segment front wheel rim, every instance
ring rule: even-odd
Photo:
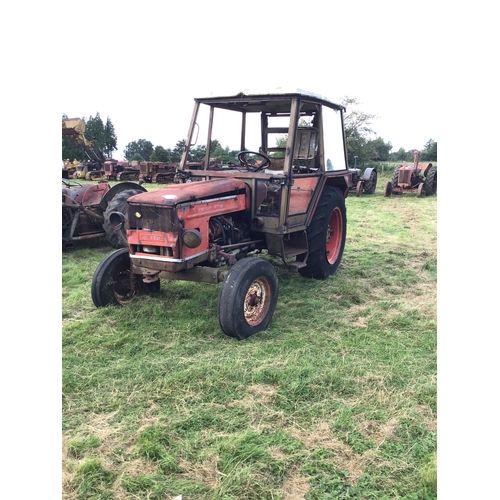
[[[326,256],[327,260],[330,265],[335,263],[339,256],[342,243],[343,225],[342,212],[337,206],[333,211],[331,215],[328,223],[326,241]]]
[[[271,296],[271,286],[269,281],[263,277],[260,277],[251,284],[245,296],[244,303],[244,317],[246,322],[251,326],[259,325],[265,318],[270,308]]]
[[[130,277],[131,279],[130,271],[127,270],[119,273],[116,277],[112,284],[113,289],[113,293],[117,301],[121,305],[128,305],[136,295],[136,291],[130,288]]]

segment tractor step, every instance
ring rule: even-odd
[[[308,251],[308,247],[298,246],[285,245],[284,250],[284,257],[287,258],[303,254],[306,254]]]
[[[287,262],[288,265],[297,268],[302,268],[306,266],[307,264],[307,263],[299,261],[290,261],[292,262]]]

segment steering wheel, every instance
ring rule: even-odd
[[[269,166],[271,162],[270,158],[265,155],[264,154],[250,151],[241,151],[237,157],[241,165],[245,167],[249,171],[256,172],[261,170]],[[250,155],[254,155],[259,157],[264,160],[257,166],[257,160],[253,158],[246,158]]]
[[[82,187],[82,184],[76,181],[72,180],[70,180],[62,179],[62,183],[68,188],[75,186],[80,187]]]

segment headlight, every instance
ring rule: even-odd
[[[190,248],[195,248],[199,246],[201,244],[202,240],[202,236],[199,230],[195,229],[189,229],[185,231],[184,231],[182,235],[182,240],[184,244],[185,245]]]

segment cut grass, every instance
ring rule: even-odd
[[[417,199],[415,194],[383,198],[381,176],[376,194],[347,198],[348,233],[343,261],[336,275],[324,281],[309,280],[287,269],[279,259],[267,257],[276,267],[279,278],[279,302],[269,329],[243,342],[222,335],[216,315],[219,286],[184,282],[163,282],[159,296],[143,297],[125,308],[94,308],[90,295],[91,276],[101,259],[112,250],[103,240],[79,245],[63,255],[62,291],[63,375],[63,497],[68,499],[105,498],[166,499],[181,495],[184,499],[309,499],[337,498],[390,499],[436,499],[436,284],[437,276],[436,197]]]

